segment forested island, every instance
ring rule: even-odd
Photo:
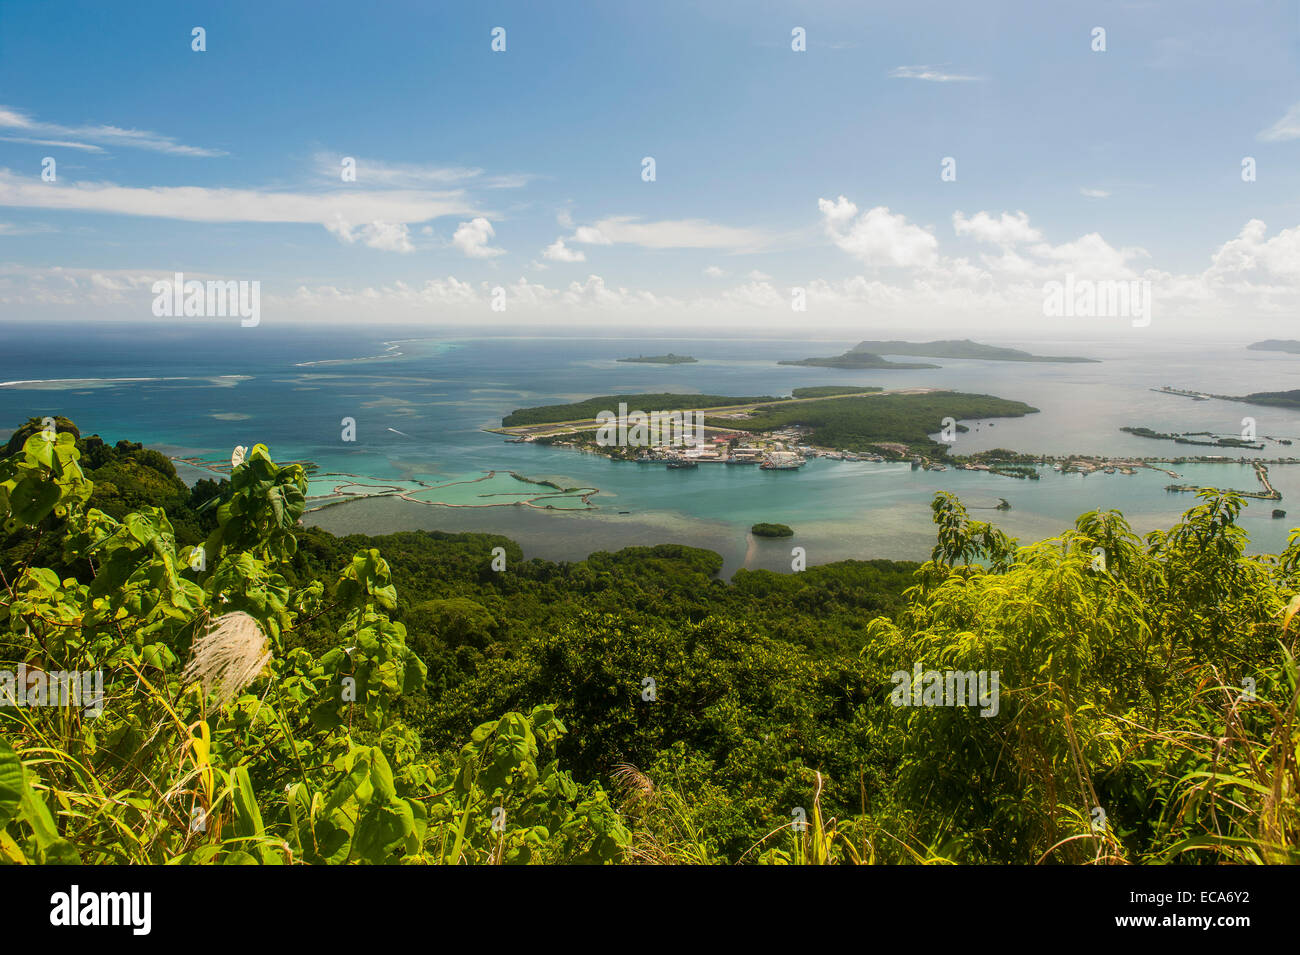
[[[1248,350],[1276,351],[1288,353],[1300,353],[1300,341],[1296,340],[1263,340],[1265,341],[1256,342],[1246,346]]]
[[[669,353],[661,356],[648,356],[628,357],[617,359],[618,362],[629,363],[664,364],[672,365],[673,364],[696,363],[697,359],[690,356],[682,356]]]
[[[1248,555],[1239,496],[1207,490],[1171,529],[1140,538],[1116,511],[1090,511],[1045,544],[1024,546],[941,492],[932,503],[937,542],[927,563],[849,560],[790,573],[742,570],[724,583],[719,554],[671,544],[594,554],[576,563],[530,560],[505,536],[424,532],[339,537],[300,525],[307,477],[257,444],[226,479],[186,487],[164,456],[126,440],[111,445],[59,418],[55,437],[35,418],[15,432],[0,467],[0,671],[17,673],[24,694],[65,672],[99,672],[103,707],[89,717],[60,705],[0,707],[0,850],[8,862],[73,864],[978,863],[1300,863],[1300,795],[1292,784],[1300,541],[1279,556]],[[944,700],[945,673],[956,674],[959,696]]]
[[[945,418],[964,420],[1021,416],[1038,412],[1026,403],[990,396],[920,388],[888,392],[878,388],[854,389],[842,386],[796,390],[797,397],[786,399],[696,395],[640,394],[604,396],[567,404],[520,409],[503,418],[502,428],[493,430],[519,440],[568,443],[615,458],[637,457],[638,448],[598,446],[595,437],[600,424],[596,416],[623,407],[631,411],[663,413],[696,410],[703,412],[706,437],[722,436],[759,447],[784,449],[788,443],[830,450],[879,454],[896,459],[920,455],[926,458],[944,455],[949,446],[928,436],[941,430]]]
[[[777,364],[782,365],[816,367],[824,367],[851,370],[876,369],[901,370],[933,369],[941,366],[925,363],[906,363],[894,362],[875,354],[863,351],[851,350],[839,356],[793,360],[779,360]]]
[[[1063,356],[1037,356],[1019,349],[987,345],[967,340],[939,340],[922,343],[915,343],[897,340],[883,341],[864,341],[855,346],[850,353],[859,351],[879,354],[947,358],[978,359],[1000,361],[1059,363],[1098,363],[1097,359]]]
[[[1276,392],[1260,392],[1243,395],[1229,395],[1200,392],[1168,386],[1151,389],[1161,393],[1202,400],[1214,399],[1252,404],[1290,408],[1300,408],[1300,390],[1292,390]]]
[[[920,393],[886,393],[864,396],[839,396],[810,401],[768,404],[759,406],[743,419],[743,428],[748,432],[767,433],[792,428],[802,429],[801,440],[811,446],[863,452],[887,450],[904,446],[900,456],[945,454],[949,446],[928,437],[942,429],[944,418],[966,420],[1022,416],[1037,413],[1037,409],[1022,402],[991,396],[948,391],[927,391]],[[737,423],[706,416],[706,423],[718,426]],[[966,425],[957,425],[958,433],[967,430]]]
[[[830,397],[851,394],[857,394],[866,391],[877,391],[884,390],[878,387],[840,386],[826,385],[828,386],[815,386],[796,388],[792,389],[792,397],[801,399]]]
[[[662,393],[646,393],[644,394],[599,396],[567,404],[540,406],[516,410],[503,418],[502,427],[506,429],[534,425],[593,419],[603,411],[617,411],[620,402],[627,403],[629,407],[646,411],[659,410],[689,410],[769,402],[779,400],[773,396],[737,397],[714,395],[689,395]]]
[[[1300,408],[1300,390],[1289,390],[1278,392],[1259,392],[1228,399],[1237,401],[1260,405],[1280,407],[1294,409]]]
[[[936,365],[893,362],[881,356],[889,355],[1027,362],[1062,363],[1096,363],[1096,359],[1077,357],[1058,357],[1038,356],[1017,349],[980,344],[971,340],[939,340],[922,343],[891,340],[887,341],[863,341],[841,355],[828,358],[814,358],[778,361],[778,364],[853,369],[920,369],[941,367]]]

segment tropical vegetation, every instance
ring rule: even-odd
[[[938,540],[927,562],[847,561],[789,574],[742,570],[723,582],[719,555],[678,545],[632,548],[568,564],[524,559],[516,544],[496,535],[419,533],[339,538],[300,524],[307,484],[299,465],[279,466],[260,444],[224,480],[187,489],[165,458],[136,445],[81,436],[71,422],[49,419],[18,429],[0,466],[0,859],[10,863],[1016,863],[1271,863],[1300,861],[1296,638],[1300,538],[1279,555],[1249,554],[1238,495],[1205,490],[1177,525],[1139,538],[1117,512],[1091,512],[1053,539],[1022,545],[942,493],[932,504]],[[997,706],[944,705],[927,690],[899,703],[900,675],[997,673]],[[28,705],[62,673],[102,673],[103,698],[66,706]]]

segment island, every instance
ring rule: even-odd
[[[666,463],[672,468],[695,467],[702,463],[757,464],[768,470],[795,470],[810,456],[841,460],[911,460],[914,465],[942,471],[951,445],[931,438],[942,430],[947,419],[967,421],[1000,417],[1017,417],[1038,412],[1026,403],[996,397],[920,387],[890,390],[830,386],[790,398],[657,394],[608,395],[567,404],[520,409],[504,417],[501,428],[486,429],[514,442],[566,446],[616,459]],[[690,442],[676,440],[683,425],[692,432]],[[965,425],[956,425],[955,432],[967,431]]]
[[[1263,450],[1266,446],[1262,443],[1235,436],[1221,436],[1209,431],[1174,433],[1164,433],[1145,427],[1128,426],[1119,430],[1139,437],[1162,440],[1167,440],[1182,444],[1258,450]]]
[[[781,360],[776,363],[781,365],[819,367],[854,370],[871,369],[906,370],[936,369],[942,366],[926,363],[906,363],[892,362],[876,354],[854,349],[838,356],[818,357],[795,360]]]
[[[1276,392],[1258,392],[1240,396],[1217,394],[1178,388],[1166,385],[1159,388],[1149,389],[1155,392],[1189,398],[1199,401],[1215,399],[1220,400],[1293,409],[1300,409],[1300,390],[1292,390]]]
[[[777,523],[756,523],[751,528],[751,532],[755,537],[774,538],[783,538],[793,536],[794,532],[788,525]]]
[[[882,355],[970,359],[998,361],[1067,363],[1096,363],[1096,359],[1067,356],[1039,356],[1017,349],[987,345],[968,340],[941,340],[919,343],[898,340],[878,341],[863,341],[839,356],[778,361],[778,364],[851,369],[921,369],[941,367],[933,364],[892,362]]]
[[[1227,398],[1231,400],[1248,403],[1294,409],[1300,408],[1300,389],[1278,392],[1263,392],[1253,393],[1243,396]]]
[[[694,363],[698,361],[695,357],[676,355],[671,352],[665,355],[628,357],[617,359],[618,362],[629,363],[665,364],[669,365],[689,363]]]
[[[1300,353],[1300,341],[1294,340],[1264,340],[1246,346],[1248,350],[1272,351],[1276,351],[1294,354]]]
[[[1057,363],[1097,363],[1098,359],[1070,356],[1038,356],[1018,349],[987,345],[966,339],[962,340],[938,340],[922,343],[916,343],[897,340],[860,342],[851,352],[866,352],[875,354],[946,358],[976,359],[1002,361]]]
[[[792,390],[792,397],[797,398],[821,398],[852,394],[858,394],[869,391],[878,391],[883,390],[877,387],[849,386],[839,386],[827,385],[796,388]]]

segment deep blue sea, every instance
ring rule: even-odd
[[[728,573],[741,566],[789,569],[792,546],[805,547],[809,564],[852,557],[924,558],[933,542],[929,503],[936,490],[953,491],[983,518],[1026,540],[1057,534],[1085,510],[1120,508],[1140,533],[1170,524],[1195,498],[1163,489],[1173,480],[1162,473],[1062,475],[1046,469],[1036,482],[959,471],[917,472],[907,465],[813,460],[794,473],[715,465],[677,471],[533,445],[510,444],[482,430],[517,408],[619,393],[658,392],[785,396],[795,387],[823,384],[936,387],[999,395],[1038,407],[1038,415],[971,424],[955,448],[1173,456],[1216,451],[1142,439],[1120,432],[1124,425],[1239,435],[1243,417],[1255,417],[1258,434],[1300,440],[1300,414],[1218,400],[1198,401],[1151,392],[1162,384],[1222,394],[1300,388],[1300,356],[1248,351],[1242,342],[1189,344],[996,341],[1044,354],[1072,354],[1103,359],[1099,364],[1040,364],[933,359],[939,370],[847,371],[776,365],[777,359],[837,354],[869,334],[838,340],[595,337],[574,331],[487,336],[468,330],[424,330],[412,326],[315,329],[303,326],[49,324],[40,327],[0,322],[0,437],[31,416],[65,414],[85,432],[140,441],[177,456],[228,458],[235,445],[267,444],[275,458],[314,460],[323,471],[358,475],[369,481],[470,481],[493,469],[598,490],[585,512],[502,507],[440,507],[387,498],[357,501],[309,515],[309,520],[336,532],[380,533],[413,528],[494,531],[518,539],[528,555],[567,560],[628,545],[674,541],[708,547],[725,555]],[[1292,521],[1271,519],[1273,507],[1292,508],[1300,524],[1300,467],[1274,466],[1271,477],[1285,499],[1250,504],[1244,522],[1258,551],[1284,547]],[[1236,463],[1177,466],[1181,482],[1258,489],[1251,467]],[[668,366],[618,363],[618,357],[669,352],[697,356],[698,364]],[[794,540],[755,541],[747,531],[757,521],[779,521],[796,529]],[[510,498],[482,497],[478,487],[460,486],[445,500],[490,505]],[[325,494],[342,479],[314,479],[312,494]],[[356,420],[356,441],[343,441],[343,418]],[[1294,449],[1270,445],[1263,457],[1290,456]],[[1008,512],[985,510],[1004,497],[1013,505]],[[481,492],[500,494],[500,482],[487,482]],[[180,468],[191,481],[202,472]]]

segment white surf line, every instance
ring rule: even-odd
[[[71,378],[16,380],[0,382],[0,387],[13,387],[25,385],[44,384],[84,384],[107,383],[130,383],[164,381],[213,380],[249,380],[253,376],[241,375],[222,375],[220,376],[180,376],[146,377],[88,378]]]
[[[350,358],[308,361],[295,363],[295,367],[307,367],[321,365],[327,365],[380,360],[391,358],[402,357],[404,353],[396,349],[401,342],[412,341],[420,341],[420,339],[408,339],[391,342],[382,342],[387,347],[385,351],[379,355]]]

